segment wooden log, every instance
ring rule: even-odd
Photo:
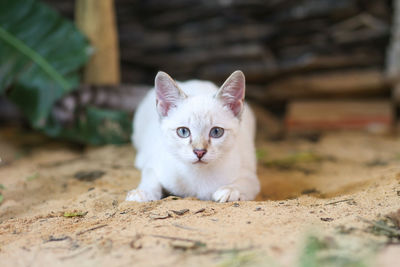
[[[162,69],[183,80],[195,78],[210,79],[218,83],[223,80],[234,70],[243,68],[251,86],[257,89],[257,94],[262,95],[269,89],[268,84],[272,82],[274,86],[291,75],[295,77],[321,74],[335,69],[338,73],[351,69],[382,68],[391,20],[391,4],[386,1],[376,0],[306,0],[302,1],[286,0],[263,1],[259,0],[206,1],[188,0],[150,0],[146,1],[116,0],[120,38],[122,66],[128,70],[124,72],[123,80],[135,83],[148,82],[157,70]],[[58,0],[44,0],[66,13],[66,1]],[[387,91],[376,90],[370,94],[386,95]],[[296,89],[292,95],[301,94]],[[355,94],[362,95],[362,89]],[[290,95],[282,99],[291,99]]]
[[[77,0],[76,5],[76,22],[79,29],[87,35],[94,49],[94,52],[89,62],[85,67],[83,80],[86,84],[105,85],[114,85],[120,83],[119,56],[119,52],[115,17],[114,12],[114,0]]]
[[[122,80],[126,81],[126,84],[147,84],[152,85],[154,82],[155,75],[157,70],[150,70],[143,67],[136,66],[131,64],[125,64],[125,66],[122,70],[121,74]]]
[[[390,44],[387,55],[386,66],[386,75],[393,81],[392,98],[394,103],[398,108],[400,105],[400,0],[393,0],[394,10],[394,16]]]
[[[249,1],[242,0],[238,1],[228,1],[224,2],[216,1],[209,1],[205,2],[199,1],[171,1],[171,5],[164,1],[150,1],[144,5],[144,8],[152,11],[158,11],[157,15],[157,19],[149,18],[145,22],[152,27],[171,27],[181,25],[190,20],[196,20],[200,18],[224,15],[227,10],[233,14],[250,16],[257,14],[272,21],[280,22],[302,20],[309,17],[317,17],[336,16],[344,13],[355,12],[358,4],[356,0],[333,0],[317,1],[313,0],[305,1],[294,1],[290,0],[282,1]]]
[[[315,101],[305,100],[303,101],[292,101],[288,106],[285,122],[286,128],[289,133],[305,133],[317,131],[332,130],[367,130],[376,133],[388,133],[391,129],[394,116],[390,101],[386,100],[375,100],[369,101],[365,100],[359,101],[339,101],[321,100]]]
[[[243,8],[248,7],[255,8],[263,10],[275,10],[281,8],[286,8],[294,2],[291,0],[276,0],[272,1],[256,0],[233,0],[231,1],[222,2],[218,1],[210,1],[206,3],[209,6],[220,9],[224,7],[232,7]],[[160,11],[172,9],[178,9],[196,6],[200,6],[204,5],[204,2],[196,0],[172,0],[168,1],[162,0],[146,0],[145,3],[145,8],[152,10]],[[120,2],[127,2],[132,0],[117,0]]]
[[[140,53],[140,51],[136,52],[130,49],[121,48],[121,50],[125,55],[124,60],[131,63],[144,64],[149,66],[174,67],[181,67],[185,68],[193,66],[196,66],[210,62],[229,60],[229,61],[238,60],[258,60],[261,58],[267,58],[271,59],[271,53],[268,54],[268,50],[258,44],[246,44],[244,45],[228,45],[224,47],[214,47],[207,50],[201,49],[187,49],[176,52],[164,53],[159,52],[147,53]]]
[[[284,78],[276,81],[264,87],[260,87],[248,85],[247,95],[263,103],[270,103],[274,101],[285,101],[293,99],[297,99],[325,97],[346,97],[384,95],[388,93],[387,81],[381,71],[376,69],[366,70],[337,71],[298,75]]]
[[[135,110],[144,97],[151,88],[150,86],[136,85],[101,86],[81,85],[78,89],[65,96],[56,103],[53,108],[52,111],[53,118],[60,123],[66,125],[72,123],[76,118],[80,116],[80,112],[88,106],[124,111],[131,113]]]
[[[278,69],[279,74],[302,72],[307,71],[307,72],[331,69],[335,69],[354,68],[368,66],[376,66],[384,63],[380,51],[363,49],[335,52],[328,54],[321,54],[314,52],[309,48],[301,52],[299,51],[293,53],[284,53],[287,51],[281,51],[282,56],[277,59],[279,71]]]
[[[360,42],[377,39],[387,35],[389,32],[389,25],[383,21],[370,15],[366,13],[361,13],[361,14],[341,22],[337,25],[333,25],[330,30],[332,31],[331,35],[333,40],[338,44],[345,43],[351,43]]]
[[[186,27],[176,33],[176,42],[178,46],[185,47],[207,47],[227,44],[236,44],[240,42],[261,41],[272,37],[279,29],[267,23],[257,23],[241,24],[241,25],[230,23],[226,24],[223,28],[219,28],[218,21],[212,20],[210,21],[203,21],[203,23],[197,23],[190,27]],[[211,25],[215,22],[217,25],[213,26]]]
[[[330,18],[338,16],[348,15],[357,12],[357,4],[358,4],[356,0],[336,0],[314,1],[294,1],[292,6],[284,9],[280,9],[275,15],[275,20],[280,21],[290,21],[303,20],[307,18],[320,17],[325,17]]]
[[[227,44],[231,45],[234,44],[252,42],[259,42],[270,37],[275,33],[277,29],[267,24],[257,24],[253,23],[249,24],[235,25],[227,22],[221,19],[212,19],[210,20],[203,20],[197,23],[191,23],[190,25],[182,26],[180,30],[175,31],[165,30],[157,30],[146,28],[136,22],[127,22],[120,25],[120,29],[121,47],[128,47],[134,50],[154,51],[157,50],[166,53],[172,48],[179,48],[202,49],[206,51],[205,47],[222,47]]]
[[[162,31],[146,30],[143,26],[135,23],[129,22],[131,23],[125,23],[120,25],[119,29],[119,33],[121,48],[125,48],[125,51],[138,51],[138,53],[145,51],[162,51],[165,53],[170,47],[174,45],[174,38],[172,32]]]
[[[223,82],[233,71],[238,70],[242,70],[246,77],[246,82],[259,82],[263,83],[276,74],[277,70],[276,62],[272,59],[268,59],[264,60],[258,60],[248,61],[246,60],[226,62],[211,62],[201,67],[196,75],[196,77],[203,79],[209,79],[218,82]],[[262,90],[266,88],[264,87]]]

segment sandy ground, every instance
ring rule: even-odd
[[[134,151],[130,146],[110,146],[83,149],[12,129],[2,129],[0,133],[0,183],[5,187],[0,190],[4,198],[0,206],[0,266],[267,266],[324,266],[311,264],[314,260],[329,266],[350,266],[351,261],[359,261],[371,266],[398,266],[400,251],[399,239],[374,234],[367,220],[375,221],[400,208],[400,141],[398,137],[379,136],[357,133],[335,133],[323,135],[319,140],[293,139],[259,142],[259,176],[262,183],[262,191],[256,201],[223,204],[171,197],[152,203],[124,203],[125,194],[139,183],[140,173],[133,167]],[[311,248],[316,241],[319,248]]]

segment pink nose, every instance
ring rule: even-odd
[[[205,149],[194,149],[193,151],[196,155],[198,158],[199,159],[200,159],[206,154],[207,150]]]

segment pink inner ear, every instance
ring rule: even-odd
[[[156,104],[158,112],[162,116],[167,116],[169,111],[173,107],[175,107],[180,100],[186,96],[183,94],[169,75],[163,72],[159,72],[155,78],[156,100]]]
[[[237,102],[229,104],[229,108],[231,109],[235,116],[237,116],[241,113],[242,109],[243,106],[242,101],[237,101]]]
[[[173,106],[171,97],[168,97],[167,92],[168,94],[168,88],[167,88],[159,86],[157,87],[156,88],[156,105],[159,112],[161,116],[167,116],[168,114],[168,112]]]
[[[157,98],[156,103],[156,105],[159,112],[161,116],[167,116],[168,114],[169,109],[170,111],[171,105],[165,102],[161,101],[160,102]]]
[[[245,79],[243,73],[239,71],[236,71],[229,77],[220,89],[221,91],[219,96],[225,104],[227,106],[231,109],[235,116],[240,115],[242,110],[245,92]]]

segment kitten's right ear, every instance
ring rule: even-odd
[[[165,72],[159,71],[155,78],[156,100],[156,104],[158,113],[163,117],[167,116],[170,109],[177,106],[178,103],[187,97],[184,92],[180,89],[174,80]]]
[[[215,97],[220,99],[226,107],[230,109],[236,117],[239,117],[243,109],[245,93],[245,77],[242,71],[234,71],[230,76],[216,93]]]

